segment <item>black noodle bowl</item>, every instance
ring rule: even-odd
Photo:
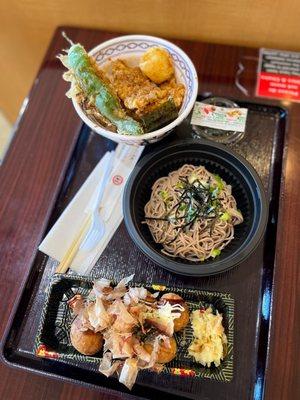
[[[126,185],[123,200],[123,210],[126,227],[132,239],[142,252],[158,265],[172,272],[189,276],[201,276],[217,274],[227,270],[241,263],[254,251],[262,239],[265,231],[268,215],[268,208],[265,193],[260,179],[251,165],[242,157],[222,145],[206,141],[185,140],[176,142],[153,152],[140,160],[133,171]],[[197,263],[179,258],[170,257],[161,253],[162,245],[155,242],[147,224],[142,223],[145,219],[144,206],[149,201],[154,182],[161,177],[166,176],[172,171],[179,169],[183,164],[191,164],[197,166],[202,165],[210,172],[218,175],[228,184],[232,186],[232,193],[237,203],[237,208],[241,210],[244,220],[242,224],[234,226],[234,238],[222,251],[218,257]]]

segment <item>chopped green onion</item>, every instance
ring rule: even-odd
[[[179,210],[180,211],[185,211],[187,208],[187,204],[183,203],[181,205],[180,203]]]
[[[223,221],[230,221],[231,217],[231,216],[228,212],[224,212],[220,217],[219,219]]]
[[[184,185],[183,182],[178,181],[175,186],[177,190],[178,189],[184,189]]]
[[[169,198],[169,195],[167,191],[165,190],[163,190],[159,192],[159,194],[162,198],[164,202],[165,201]]]
[[[198,179],[196,175],[192,173],[189,177],[188,180],[189,183],[191,184]]]
[[[223,182],[220,176],[216,174],[215,173],[214,177],[217,182],[217,186],[219,190],[221,190],[225,187],[224,186]]]
[[[174,224],[178,221],[177,220],[174,214],[172,214],[168,216],[167,219],[169,222]]]
[[[209,187],[209,183],[208,182],[204,180],[200,180],[200,183],[203,187],[208,188]]]
[[[219,249],[214,249],[213,251],[212,249],[211,256],[212,257],[214,258],[220,255],[221,254],[221,250]]]
[[[217,197],[219,193],[219,189],[220,190],[218,186],[216,187],[211,186],[210,189],[211,194],[212,192],[212,197],[214,198],[218,198]]]

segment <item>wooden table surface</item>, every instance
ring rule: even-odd
[[[45,231],[48,220],[68,164],[69,157],[75,145],[81,123],[75,112],[70,112],[71,102],[65,100],[64,91],[67,87],[52,88],[51,83],[53,56],[54,49],[66,47],[58,30],[49,48],[28,99],[24,103],[23,111],[17,125],[15,137],[0,172],[0,284],[1,292],[0,315],[0,337],[2,337],[7,322],[20,293],[20,289],[29,272],[35,251]],[[298,180],[300,173],[300,163],[297,157],[300,153],[300,104],[284,102],[289,111],[288,145],[285,149],[284,171],[282,183],[276,259],[269,362],[267,368],[265,398],[269,400],[300,398],[300,318],[299,314],[300,270],[299,262],[300,232],[300,186]],[[230,46],[208,45],[203,43],[177,40],[173,41],[186,50],[194,62],[198,72],[200,92],[242,99],[254,98],[258,49],[252,49]],[[114,398],[99,392],[40,377],[33,374],[11,369],[1,363],[0,400],[71,399],[103,399]],[[73,28],[67,30],[74,42],[80,41],[88,48],[116,35],[111,33]],[[240,82],[248,89],[250,96],[246,98],[234,83],[239,61],[245,66]],[[64,126],[55,123],[55,115],[50,114],[53,101],[61,114],[66,114]]]

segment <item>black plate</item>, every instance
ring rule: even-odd
[[[56,274],[51,282],[43,309],[39,328],[35,343],[35,352],[37,356],[70,363],[89,370],[97,371],[102,357],[102,353],[91,356],[85,356],[76,351],[71,344],[69,335],[71,324],[74,318],[67,303],[75,294],[80,294],[86,297],[92,288],[93,278]],[[180,295],[187,302],[190,311],[211,306],[213,310],[222,313],[223,319],[223,324],[228,341],[226,356],[218,368],[212,365],[209,369],[196,362],[188,353],[188,348],[193,338],[192,328],[190,324],[182,331],[174,334],[178,349],[176,357],[173,361],[167,364],[162,372],[168,374],[186,376],[194,378],[207,378],[222,382],[228,382],[232,380],[233,374],[233,347],[234,315],[234,300],[230,294],[197,290],[187,288],[183,289],[153,284],[146,288],[153,293],[159,291],[160,295],[171,292]],[[136,287],[141,285],[133,283]]]
[[[244,158],[222,145],[202,140],[187,140],[176,142],[168,146],[164,146],[145,157],[137,164],[126,186],[123,201],[124,220],[130,236],[143,253],[163,268],[176,273],[189,276],[206,276],[221,273],[239,264],[244,260],[255,250],[262,239],[265,231],[268,215],[268,210],[266,198],[262,182],[253,168]],[[235,237],[222,251],[220,256],[215,259],[209,259],[200,263],[191,262],[178,258],[173,258],[161,253],[162,245],[155,242],[147,225],[142,223],[144,219],[144,207],[150,198],[152,186],[156,180],[179,168],[185,164],[204,165],[210,173],[218,174],[227,184],[232,185],[232,192],[237,202],[237,206],[242,212],[244,219],[243,223],[235,227],[234,233]]]

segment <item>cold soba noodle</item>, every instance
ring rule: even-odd
[[[234,226],[243,222],[242,213],[238,211],[235,199],[231,193],[231,186],[226,184],[220,177],[209,172],[202,166],[186,165],[171,173],[166,177],[159,178],[153,185],[150,201],[145,205],[145,220],[155,241],[163,245],[163,253],[172,257],[178,257],[197,262],[218,256],[223,248],[234,238]]]

